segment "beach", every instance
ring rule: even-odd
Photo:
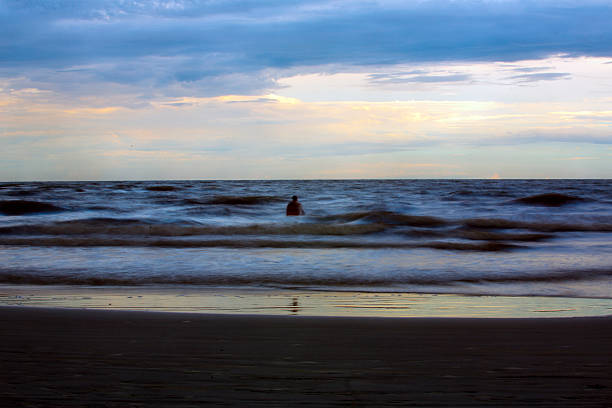
[[[400,318],[223,315],[20,307],[1,307],[0,312],[2,331],[0,395],[5,406],[52,407],[130,407],[259,406],[609,406],[612,395],[611,360],[609,349],[612,342],[612,319],[606,317],[525,319]]]

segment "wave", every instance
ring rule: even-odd
[[[38,213],[44,213],[64,211],[64,209],[49,203],[36,201],[22,200],[5,200],[0,202],[0,213],[7,215],[24,215]]]
[[[160,185],[156,186],[150,186],[146,187],[146,190],[156,192],[160,192],[177,191],[178,189],[177,187],[168,185]]]
[[[122,183],[113,185],[107,187],[113,190],[130,190],[138,186],[136,184],[128,183]]]
[[[256,224],[240,226],[209,226],[182,224],[155,224],[133,219],[94,218],[90,219],[35,225],[23,225],[0,228],[0,234],[6,235],[11,234],[79,235],[146,236],[182,237],[206,235],[320,235],[357,235],[374,233],[384,231],[386,226],[379,224],[330,224],[308,223],[274,224]]]
[[[379,223],[379,224],[390,225],[416,226],[421,227],[436,227],[448,225],[449,222],[440,218],[429,216],[422,216],[408,215],[385,211],[368,211],[366,212],[356,212],[333,215],[323,217],[319,217],[319,220],[326,221],[349,222],[353,222],[357,221]]]
[[[560,222],[533,222],[492,218],[472,218],[460,220],[447,220],[442,218],[430,216],[409,215],[385,211],[368,211],[339,214],[316,218],[323,222],[334,222],[351,223],[355,222],[372,223],[389,226],[405,226],[434,229],[412,231],[416,234],[421,233],[425,235],[443,235],[459,237],[465,237],[472,236],[468,239],[519,240],[538,240],[552,237],[551,235],[509,234],[495,236],[488,232],[490,239],[486,237],[487,233],[479,230],[484,229],[521,229],[533,231],[550,233],[555,232],[612,232],[612,223],[582,223]],[[451,227],[458,226],[465,230],[457,232],[437,231],[440,227]],[[483,238],[476,238],[478,236]]]
[[[134,238],[130,239],[107,237],[30,237],[25,238],[17,237],[0,238],[0,245],[10,246],[73,247],[153,247],[176,248],[212,248],[216,247],[233,248],[288,248],[321,249],[350,248],[359,249],[406,249],[423,248],[462,251],[505,251],[524,247],[519,245],[499,242],[468,243],[440,241],[424,242],[385,242],[371,241],[307,240],[233,239],[191,239],[187,240],[177,239],[152,239]]]
[[[554,234],[532,233],[515,234],[513,233],[504,233],[476,230],[465,230],[461,229],[459,230],[450,232],[450,235],[463,239],[474,240],[499,241],[512,241],[531,242],[535,242],[553,238]]]
[[[463,225],[470,228],[493,229],[523,229],[541,232],[612,232],[612,224],[608,223],[600,223],[582,224],[570,223],[548,222],[530,222],[500,219],[477,218],[462,221]]]
[[[502,276],[463,277],[455,281],[459,283],[510,283],[533,282],[555,282],[570,281],[593,280],[603,277],[612,276],[612,269],[602,269],[600,270],[579,270],[551,271],[540,274],[521,274]]]
[[[9,196],[17,197],[21,197],[32,196],[37,194],[37,192],[32,190],[13,190],[15,191],[10,191],[6,193],[5,194]]]
[[[477,229],[470,229],[458,228],[458,229],[439,231],[441,230],[415,229],[403,232],[401,234],[409,237],[422,238],[432,237],[443,238],[456,238],[477,241],[507,241],[530,242],[536,242],[548,239],[555,238],[554,234],[534,233],[505,233],[485,231]]]
[[[525,197],[514,200],[514,202],[523,204],[534,205],[546,206],[553,207],[557,207],[568,204],[578,202],[585,201],[585,199],[580,197],[556,193],[548,193],[546,194],[542,194]]]
[[[612,276],[612,270],[608,269],[592,270],[541,271],[540,273],[522,274],[511,276],[457,276],[449,275],[437,276],[387,275],[377,276],[338,274],[326,275],[270,273],[253,275],[235,274],[209,274],[205,275],[183,274],[165,274],[144,276],[140,275],[91,275],[69,271],[52,273],[47,271],[43,274],[8,271],[0,271],[0,284],[35,285],[66,285],[111,286],[170,285],[235,286],[312,287],[323,288],[328,287],[333,290],[343,287],[370,287],[405,288],[411,291],[418,285],[447,287],[460,284],[515,283],[527,283],[592,281]]]
[[[281,235],[328,236],[356,236],[382,233],[399,236],[423,239],[432,238],[448,238],[473,241],[503,242],[535,242],[553,238],[560,232],[612,232],[612,223],[584,223],[530,222],[504,219],[484,218],[457,220],[447,220],[437,217],[408,215],[379,211],[340,214],[323,217],[315,217],[298,222],[284,222],[238,225],[209,224],[205,225],[189,222],[162,223],[149,220],[113,218],[94,218],[39,224],[25,224],[0,227],[0,235],[26,235],[69,236],[82,235],[93,236],[106,235],[118,238],[128,236],[145,238],[158,237],[191,237],[215,235],[240,237],[246,235],[275,236]],[[56,211],[60,207],[33,202],[30,211],[52,210]],[[526,230],[523,232],[511,232],[507,230]]]
[[[255,205],[268,203],[273,202],[285,202],[286,200],[279,197],[273,196],[215,196],[215,197],[205,202],[206,204],[221,205]]]

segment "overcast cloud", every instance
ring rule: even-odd
[[[601,0],[379,0],[235,0],[0,0],[0,180],[34,179],[237,178],[410,177],[608,177],[612,172],[612,33],[612,2]]]
[[[275,75],[261,71],[313,66],[332,66],[360,67],[447,61],[512,61],[542,58],[556,54],[579,56],[612,56],[612,3],[599,1],[418,1],[412,2],[386,1],[206,1],[184,0],[142,2],[125,0],[107,1],[79,0],[33,1],[4,1],[0,11],[0,59],[5,75],[17,76],[35,71],[32,75],[44,82],[44,76],[71,70],[72,77],[102,82],[174,88],[173,93],[188,83],[191,92],[202,95],[225,94],[227,86],[246,92],[274,87]],[[247,75],[249,80],[235,81],[239,75]],[[436,77],[418,77],[422,82]],[[52,72],[40,72],[41,66]]]

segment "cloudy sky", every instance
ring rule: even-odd
[[[295,0],[0,0],[0,180],[249,179],[355,178],[610,178],[612,169],[612,2],[595,0],[387,0],[373,1]]]

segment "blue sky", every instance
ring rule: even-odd
[[[0,9],[0,180],[347,178],[520,178],[611,177],[612,163],[612,4],[607,1],[523,1],[519,0],[443,1],[186,1],[3,0]]]

